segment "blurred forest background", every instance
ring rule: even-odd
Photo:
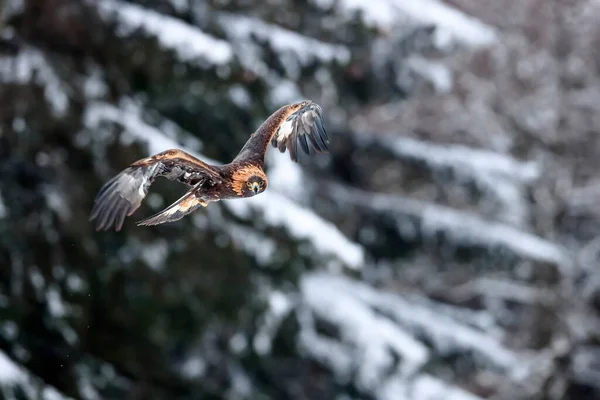
[[[4,399],[304,399],[443,400],[516,399],[583,400],[600,398],[600,41],[600,2],[593,0],[355,0],[196,0],[0,0],[0,398]],[[139,228],[133,223],[167,206],[186,188],[162,179],[121,232],[96,232],[87,217],[100,185],[135,160],[169,148],[181,148],[213,163],[228,163],[259,124],[281,105],[308,97],[322,106],[332,154],[304,156],[297,165],[271,148],[268,159],[269,190],[251,199],[217,202],[176,223]]]

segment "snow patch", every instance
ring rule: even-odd
[[[46,300],[49,312],[54,318],[61,318],[67,315],[67,310],[60,293],[58,289],[53,285],[47,288],[45,292],[46,294]]]
[[[304,173],[298,164],[291,162],[289,152],[281,153],[272,148],[267,152],[266,161],[268,177],[268,185],[275,190],[302,204],[307,196],[307,185],[310,185],[305,179]],[[301,152],[300,147],[297,151]]]
[[[425,337],[438,353],[461,351],[467,353],[473,352],[482,359],[515,380],[527,379],[530,365],[525,362],[527,355],[521,356],[503,347],[501,343],[502,337],[458,321],[431,306],[430,302],[409,300],[395,294],[379,291],[362,282],[330,273],[317,272],[307,274],[301,279],[300,288],[306,309],[299,309],[299,320],[301,327],[299,342],[302,349],[311,357],[330,366],[340,380],[354,379],[361,390],[372,395],[378,400],[398,399],[425,400],[436,398],[468,400],[480,398],[429,375],[419,373],[421,367],[430,360],[432,352],[413,336]],[[319,334],[315,328],[315,316],[339,328],[339,338]],[[392,361],[397,354],[397,362]]]
[[[202,377],[205,373],[206,369],[206,363],[203,358],[198,356],[194,356],[185,360],[185,362],[181,365],[180,370],[181,374],[188,379],[198,379]]]
[[[228,233],[236,246],[241,249],[244,249],[245,252],[253,255],[257,263],[264,266],[269,264],[276,252],[277,248],[276,242],[269,238],[256,232],[255,230],[233,223],[223,222],[222,225]]]
[[[127,35],[141,28],[147,33],[156,37],[162,45],[175,51],[182,61],[192,62],[197,61],[203,68],[207,63],[215,65],[221,65],[229,63],[233,58],[233,52],[229,43],[211,36],[203,32],[198,28],[186,23],[179,19],[162,14],[135,4],[114,0],[102,0],[97,6],[104,17],[116,17],[122,24],[120,31],[121,35]]]
[[[298,87],[296,83],[292,81],[284,79],[275,81],[273,80],[267,80],[271,88],[272,88],[268,99],[271,106],[275,107],[279,107],[283,104],[290,104],[303,98]]]
[[[71,211],[65,198],[64,194],[56,188],[52,187],[47,187],[44,193],[48,207],[57,214],[62,221],[68,221],[71,217]]]
[[[104,81],[99,70],[94,70],[90,73],[89,73],[84,82],[83,89],[86,98],[91,99],[101,98],[108,93],[108,86]]]
[[[58,117],[64,116],[67,110],[69,103],[67,92],[67,88],[62,84],[62,80],[54,70],[41,51],[31,47],[25,47],[15,56],[0,56],[0,83],[15,84],[25,85],[34,82],[44,88],[44,95],[46,100],[52,107],[53,114]]]
[[[1,191],[0,193],[0,219],[2,219],[8,216],[8,212],[3,200]]]
[[[331,184],[332,192],[336,199],[380,212],[397,220],[399,235],[403,234],[402,226],[407,217],[414,217],[418,219],[421,231],[425,237],[434,237],[439,232],[444,232],[452,242],[489,248],[502,247],[523,258],[556,265],[560,268],[568,269],[572,266],[571,258],[565,249],[533,234],[526,232],[505,224],[493,221],[488,221],[474,214],[431,203],[426,203],[402,196],[383,194],[375,194]]]
[[[424,24],[434,24],[443,30],[448,32],[458,41],[466,45],[474,47],[492,45],[497,39],[497,32],[490,26],[485,24],[479,20],[460,11],[438,0],[389,0],[399,11]]]
[[[241,85],[237,84],[233,85],[229,88],[229,96],[232,101],[236,105],[241,108],[246,109],[250,108],[252,101],[247,89]]]
[[[334,254],[350,268],[359,269],[364,262],[364,250],[359,245],[349,241],[332,223],[323,219],[308,209],[301,207],[291,200],[276,192],[268,192],[240,201],[227,201],[228,208],[239,218],[247,219],[253,209],[261,211],[262,221],[272,226],[284,227],[291,235],[299,239],[308,239],[320,254]]]
[[[219,18],[222,26],[225,27],[230,37],[240,41],[244,41],[252,40],[248,38],[257,37],[259,40],[268,42],[273,49],[280,54],[293,53],[302,66],[314,61],[346,63],[350,60],[350,52],[346,46],[326,43],[320,41],[290,30],[285,29],[276,25],[266,23],[261,20],[241,15],[222,14]]]
[[[173,7],[176,12],[183,13],[188,11],[190,6],[187,0],[169,0],[169,2]]]
[[[525,224],[527,216],[527,208],[523,194],[523,186],[533,183],[542,174],[539,164],[533,161],[527,162],[520,161],[508,155],[482,149],[476,149],[461,145],[443,145],[410,138],[388,135],[354,134],[355,138],[364,144],[375,143],[388,150],[401,159],[412,160],[422,162],[432,169],[451,171],[460,182],[474,182],[497,198],[501,203],[504,209],[502,219],[518,226]]]
[[[347,18],[352,18],[357,12],[361,14],[363,21],[366,25],[389,30],[399,23],[408,18],[424,25],[433,24],[438,27],[438,44],[448,43],[447,36],[451,36],[457,42],[470,46],[483,46],[490,45],[497,41],[498,33],[490,26],[438,0],[371,0],[366,2],[361,0],[339,0],[333,9],[334,13],[340,14]],[[331,1],[315,0],[318,6],[325,8],[331,8]]]
[[[157,239],[150,244],[144,245],[140,252],[140,256],[143,261],[152,269],[156,271],[160,271],[164,269],[166,265],[166,260],[168,256],[169,252],[168,242],[164,239]]]
[[[316,316],[333,324],[339,328],[342,343],[353,348],[356,372],[355,380],[358,387],[368,390],[372,390],[382,383],[382,376],[394,369],[403,377],[407,377],[411,375],[424,365],[430,357],[428,349],[400,326],[389,319],[379,314],[366,305],[351,291],[339,290],[339,287],[329,285],[332,282],[321,279],[312,279],[309,273],[302,278],[300,286],[304,301],[310,309]],[[302,342],[305,347],[310,347],[310,342]],[[396,367],[395,357],[401,359]],[[313,329],[310,325],[305,325],[304,329]]]
[[[33,375],[10,359],[3,351],[0,351],[0,385],[3,394],[7,398],[17,398],[16,393],[17,386],[21,389],[27,400],[69,400],[72,398],[65,396],[52,387],[43,383],[42,381],[33,377]],[[14,391],[11,396],[9,392]]]
[[[269,295],[268,302],[269,306],[262,318],[261,325],[256,334],[253,341],[253,346],[256,352],[262,355],[268,354],[271,349],[272,341],[282,321],[290,312],[294,305],[291,299],[285,294],[274,289]]]
[[[376,390],[376,399],[379,400],[484,400],[482,398],[457,387],[452,386],[445,382],[428,374],[421,374],[409,382],[403,382],[399,380],[390,380]]]
[[[441,63],[437,63],[418,56],[411,56],[408,60],[408,64],[413,71],[432,83],[435,89],[439,93],[447,93],[452,89],[453,83],[452,73],[448,67]]]
[[[405,159],[411,159],[424,161],[436,168],[450,168],[463,175],[485,174],[492,177],[518,181],[524,183],[530,183],[539,178],[541,173],[539,165],[535,162],[524,162],[517,160],[510,156],[482,149],[476,149],[461,145],[446,145],[431,143],[406,137],[401,137],[381,135],[374,135],[358,134],[356,138],[364,142],[373,141],[378,141],[387,147],[399,157]]]

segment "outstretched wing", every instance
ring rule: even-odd
[[[310,102],[306,102],[307,104],[301,106],[296,110],[291,112],[279,125],[270,138],[271,145],[283,153],[287,149],[290,155],[291,161],[297,162],[298,143],[306,155],[309,155],[311,148],[318,152],[323,152],[328,151],[329,138],[324,127],[321,108],[318,104]]]
[[[266,120],[261,125],[250,137],[234,161],[241,160],[254,161],[262,164],[270,142],[273,147],[277,148],[283,153],[287,149],[293,162],[298,162],[298,146],[302,149],[305,154],[310,154],[311,148],[316,152],[328,152],[329,139],[324,126],[321,107],[317,104],[310,101],[303,101],[284,106],[275,112]]]
[[[192,186],[197,187],[203,185],[213,185],[220,182],[222,178],[216,169],[185,152],[177,149],[171,149],[137,161],[110,180],[100,189],[96,197],[90,216],[90,221],[97,219],[96,230],[108,230],[113,226],[117,232],[122,228],[125,217],[133,214],[140,206],[155,178],[160,176]]]
[[[176,221],[195,210],[201,206],[206,207],[207,203],[200,200],[195,194],[196,186],[184,194],[181,198],[165,209],[153,215],[136,223],[139,225],[149,226]]]

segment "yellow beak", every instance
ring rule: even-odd
[[[257,194],[259,190],[259,184],[257,182],[253,182],[251,185],[251,188],[254,193]]]

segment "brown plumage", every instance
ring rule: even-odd
[[[90,220],[97,219],[96,230],[121,229],[125,218],[132,215],[140,206],[155,178],[161,176],[187,185],[191,187],[181,198],[165,209],[154,215],[138,222],[137,225],[155,225],[178,220],[200,207],[206,207],[209,202],[224,199],[247,198],[262,193],[267,188],[268,182],[264,169],[264,158],[269,145],[279,149],[283,153],[287,149],[293,162],[297,162],[299,143],[304,153],[309,154],[311,148],[317,152],[328,152],[328,137],[323,125],[322,112],[320,106],[310,101],[303,101],[282,107],[265,120],[250,137],[238,154],[230,163],[220,166],[210,165],[181,150],[171,149],[137,161],[104,184],[97,194],[90,216]]]

